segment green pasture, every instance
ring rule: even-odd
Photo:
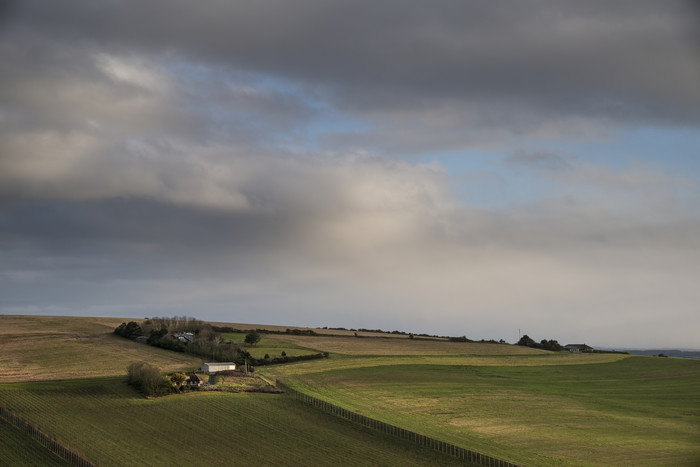
[[[316,354],[320,351],[300,345],[280,340],[268,334],[260,333],[261,339],[257,344],[248,347],[244,342],[246,333],[224,333],[220,336],[225,340],[231,340],[236,344],[244,346],[249,353],[256,359],[262,359],[267,354],[272,358],[281,356],[283,350],[287,356],[294,356]]]
[[[543,350],[520,346],[483,342],[453,342],[446,340],[438,340],[418,338],[410,339],[405,337],[373,336],[352,337],[348,336],[310,336],[286,334],[277,335],[278,340],[287,343],[336,354],[347,355],[413,355],[417,356],[436,355],[450,355],[454,356],[477,355],[542,355],[551,353]]]
[[[0,384],[0,400],[17,413],[36,424],[44,431],[84,454],[88,459],[101,466],[237,465],[303,465],[326,466],[349,465],[463,465],[452,459],[358,426],[308,407],[284,395],[195,392],[149,400],[138,395],[119,377],[62,381]]]
[[[68,466],[71,465],[53,453],[16,427],[3,419],[0,418],[0,465],[13,466],[45,466],[49,467]]]
[[[332,355],[326,359],[262,367],[257,370],[269,378],[286,378],[314,372],[323,372],[331,370],[345,370],[370,367],[384,367],[396,365],[480,366],[554,366],[596,364],[613,362],[628,358],[624,354],[579,354],[546,352],[541,354],[503,355],[384,355],[358,356]]]
[[[489,358],[486,365],[478,365],[478,359],[427,364],[421,359],[378,358],[390,364],[362,366],[360,358],[337,359],[338,369],[332,369],[332,359],[324,360],[314,367],[310,362],[262,370],[269,376],[281,376],[294,387],[322,399],[368,416],[461,446],[526,465],[649,465],[700,466],[700,361],[692,360],[611,355],[561,356],[554,354],[550,357],[510,357],[506,365],[497,365]]]

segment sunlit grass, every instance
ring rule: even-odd
[[[697,465],[700,455],[700,361],[641,357],[622,358],[617,355],[581,355],[557,359],[543,359],[547,364],[534,364],[538,357],[523,357],[521,366],[511,357],[507,365],[492,365],[494,360],[464,359],[462,363],[432,362],[428,365],[421,359],[376,358],[370,365],[362,366],[359,358],[337,359],[338,367],[333,370],[330,360],[322,362],[324,370],[305,363],[277,369],[293,385],[307,393],[366,415],[462,446],[528,465]],[[569,363],[565,365],[550,364],[558,361]],[[382,359],[386,365],[375,365]]]

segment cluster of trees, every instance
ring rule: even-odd
[[[128,383],[135,387],[147,396],[158,396],[168,394],[172,389],[172,385],[169,379],[162,373],[160,369],[146,362],[134,362],[127,366],[127,373]]]
[[[215,329],[210,325],[194,318],[182,317],[174,317],[170,318],[155,318],[147,319],[140,325],[135,322],[124,323],[115,329],[114,333],[127,338],[135,338],[141,336],[147,336],[147,344],[166,349],[191,354],[212,361],[231,361],[241,364],[250,356],[247,351],[231,342],[223,340]],[[171,334],[190,332],[194,337],[193,341],[184,341],[173,338]],[[255,342],[260,340],[259,333]]]
[[[260,334],[280,334],[297,335],[314,336],[318,336],[319,334],[312,330],[300,329],[292,329],[288,328],[284,331],[278,330],[255,328],[257,329],[238,329],[228,326],[212,326],[214,331],[222,333],[250,333],[254,332]]]
[[[134,321],[130,321],[129,323],[123,323],[114,330],[114,334],[124,337],[129,338],[135,338],[143,335],[143,331],[140,325]]]
[[[143,362],[134,362],[127,366],[127,382],[148,397],[154,397],[166,395],[173,392],[182,391],[187,388],[184,384],[187,379],[187,374],[180,372],[175,372],[168,375],[164,374],[158,367],[142,361]]]
[[[550,340],[542,339],[539,344],[527,335],[523,335],[519,341],[518,341],[517,345],[530,347],[553,351],[559,351],[564,350],[563,346],[559,344],[557,340]]]
[[[158,337],[148,341],[152,345],[172,350],[185,352],[212,361],[232,361],[240,364],[249,356],[248,352],[232,342],[223,340],[218,333],[203,329],[196,333],[194,341],[190,342],[184,342],[180,340],[174,339],[166,332],[162,337]]]
[[[157,317],[146,319],[143,324],[147,333],[152,329],[157,329],[166,328],[172,333],[178,333],[187,332],[198,333],[203,330],[212,329],[212,326],[202,321],[192,317],[182,316],[175,316],[171,317]]]

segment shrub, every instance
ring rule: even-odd
[[[131,321],[128,323],[123,323],[114,330],[114,334],[124,337],[129,338],[134,338],[143,335],[142,330],[138,323]]]
[[[127,366],[127,371],[128,383],[140,390],[145,396],[157,396],[167,394],[171,389],[171,384],[168,378],[164,376],[160,369],[146,362],[134,362]]]
[[[328,356],[327,351],[322,353],[313,354],[294,356],[283,356],[270,358],[256,359],[258,360],[253,359],[253,364],[259,366],[271,364],[291,363],[292,362],[310,360],[317,359],[321,359]]]
[[[470,342],[470,341],[466,336],[462,336],[460,337],[450,337],[449,340],[451,342]]]
[[[187,378],[187,376],[185,373],[177,372],[173,374],[169,376],[169,378],[174,387],[180,389]]]

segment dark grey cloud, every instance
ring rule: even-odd
[[[310,93],[320,93],[344,111],[389,127],[392,140],[381,141],[381,128],[369,135],[388,148],[411,148],[400,142],[436,114],[441,120],[434,123],[439,137],[456,147],[478,139],[478,131],[498,125],[517,135],[538,133],[543,125],[568,117],[567,126],[575,126],[574,118],[604,122],[696,125],[700,120],[700,96],[696,84],[700,79],[700,54],[695,38],[699,27],[697,10],[690,1],[556,2],[536,1],[512,3],[444,1],[430,3],[385,1],[375,2],[305,0],[294,4],[279,1],[219,2],[200,4],[155,0],[134,5],[120,2],[99,5],[77,0],[59,5],[24,2],[14,18],[14,35],[40,35],[47,41],[92,46],[115,53],[170,54],[231,69],[254,71],[296,82]],[[405,133],[392,133],[391,128],[406,128]],[[361,138],[350,139],[358,145]]]

